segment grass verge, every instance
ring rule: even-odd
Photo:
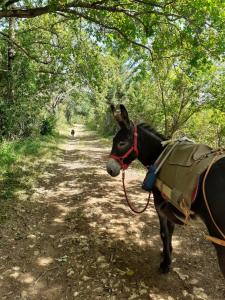
[[[29,197],[32,193],[32,189],[38,178],[44,171],[49,162],[56,157],[59,150],[59,145],[66,139],[61,135],[55,134],[53,135],[36,137],[10,142],[5,141],[0,144],[0,222],[1,224],[10,219],[10,208],[15,207],[18,203],[29,199]]]

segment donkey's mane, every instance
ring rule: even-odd
[[[163,140],[166,140],[166,137],[158,132],[152,127],[148,124],[146,123],[141,123],[137,125],[140,127],[141,127],[146,130],[150,132],[148,133],[150,133],[157,136],[159,138]]]

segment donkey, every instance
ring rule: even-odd
[[[121,169],[127,168],[131,162],[137,158],[144,166],[149,166],[153,164],[164,149],[162,143],[166,138],[148,125],[144,123],[134,126],[130,120],[125,106],[120,105],[120,113],[116,112],[115,107],[111,105],[112,112],[120,127],[120,129],[113,139],[111,154],[107,164],[107,171],[112,177],[119,176]],[[211,168],[206,179],[205,191],[210,209],[216,223],[225,235],[225,156],[214,163]],[[159,270],[163,273],[169,272],[171,264],[172,244],[172,239],[175,223],[179,223],[173,217],[172,210],[168,209],[167,213],[162,213],[161,209],[165,202],[159,190],[154,186],[152,190],[155,208],[159,218],[160,226],[160,233],[163,245],[162,259]],[[203,189],[199,188],[194,202],[191,207],[191,210],[202,219],[206,226],[210,235],[221,240],[221,236],[211,218],[203,198]],[[219,266],[225,279],[225,247],[213,242],[217,254]],[[199,187],[202,187],[203,173],[199,180]],[[137,147],[134,147],[136,138]]]
[[[71,135],[73,138],[75,134],[75,130],[73,128],[71,131]]]

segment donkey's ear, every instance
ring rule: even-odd
[[[115,106],[112,104],[111,103],[110,107],[113,114],[114,115],[116,111]]]
[[[116,120],[120,127],[124,126],[124,121],[123,123],[122,117],[120,112],[116,110],[115,106],[112,104],[110,106],[114,119]]]
[[[124,105],[121,104],[120,106],[121,116],[123,122],[126,127],[129,128],[130,126],[130,122],[129,118],[128,113]]]

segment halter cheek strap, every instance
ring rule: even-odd
[[[124,154],[120,156],[118,155],[112,154],[109,156],[119,162],[119,165],[120,163],[122,169],[125,170],[129,167],[129,164],[124,163],[124,159],[128,157],[133,150],[137,158],[139,153],[137,145],[138,141],[137,125],[136,127],[135,125],[134,130],[134,140],[133,144],[129,150]]]

